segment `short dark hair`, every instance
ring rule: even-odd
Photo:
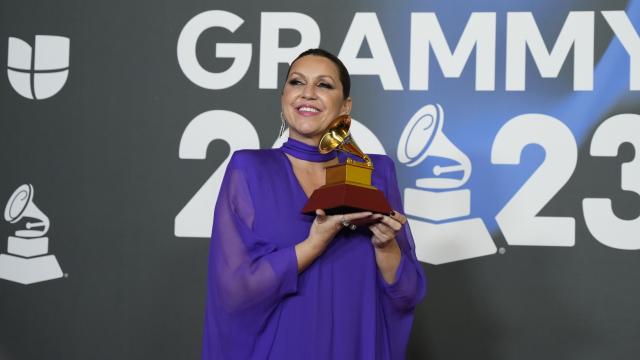
[[[338,69],[340,81],[343,89],[343,98],[345,99],[349,97],[351,84],[350,83],[350,76],[348,71],[346,67],[343,63],[338,57],[331,53],[323,49],[319,48],[313,48],[305,51],[298,55],[291,63],[288,69],[286,77],[285,82],[289,75],[291,70],[291,68],[296,61],[303,57],[312,55],[313,56],[318,56],[323,57],[331,61],[335,64]]]

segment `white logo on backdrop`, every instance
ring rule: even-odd
[[[405,188],[405,212],[409,217],[409,222],[416,235],[416,253],[419,260],[434,264],[439,264],[492,254],[496,252],[496,247],[482,219],[478,218],[467,218],[471,211],[471,193],[469,189],[459,189],[469,179],[471,172],[471,163],[468,157],[448,139],[443,132],[444,117],[443,108],[439,104],[433,105],[429,104],[423,107],[414,114],[403,131],[398,144],[397,153],[399,161],[409,167],[417,166],[429,157],[441,158],[454,164],[445,166],[437,165],[433,167],[431,177],[416,179],[415,188]]]
[[[31,184],[24,184],[14,191],[5,208],[4,217],[6,221],[15,224],[25,220],[22,224],[23,228],[15,231],[15,236],[8,236],[7,254],[0,254],[0,278],[23,284],[30,284],[63,277],[63,273],[54,255],[47,255],[48,251],[49,238],[45,236],[49,229],[50,223],[49,218],[33,203],[34,190]]]
[[[70,39],[66,37],[46,35],[35,35],[35,44],[33,48],[26,42],[18,38],[9,36],[7,70],[9,80],[14,90],[25,98],[42,100],[53,96],[60,91],[65,84],[69,73],[69,59]]]

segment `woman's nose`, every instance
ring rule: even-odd
[[[316,92],[315,94],[316,89],[315,84],[309,83],[304,86],[304,87],[302,95],[304,98],[313,99],[316,97]]]

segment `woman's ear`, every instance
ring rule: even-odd
[[[341,111],[342,114],[350,114],[352,109],[352,99],[353,98],[349,97],[345,99],[342,106]]]

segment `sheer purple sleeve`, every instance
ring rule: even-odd
[[[425,276],[422,267],[417,259],[415,252],[415,246],[408,221],[398,233],[396,239],[401,249],[402,255],[393,283],[388,284],[379,273],[379,283],[383,290],[397,310],[410,311],[424,298],[426,291],[426,287]],[[404,213],[402,201],[396,177],[395,166],[392,160],[387,157],[388,161],[388,165],[386,175],[386,182],[387,186],[386,193],[387,199],[394,210]]]
[[[256,216],[249,178],[245,171],[251,167],[248,159],[235,152],[227,168],[219,194],[215,209],[209,258],[208,289],[203,346],[203,359],[226,358],[224,355],[235,358],[243,358],[243,354],[229,353],[230,349],[242,348],[246,355],[251,354],[257,335],[269,330],[267,326],[278,305],[286,295],[297,291],[297,260],[294,247],[277,248],[273,243],[257,234],[253,229],[253,223]]]
[[[380,297],[385,325],[388,335],[391,358],[404,359],[414,316],[415,306],[424,298],[426,291],[425,278],[422,267],[416,257],[414,241],[407,222],[397,234],[396,239],[402,252],[400,262],[393,282],[389,285],[378,270],[378,282],[381,293]],[[396,176],[394,163],[390,158],[385,157],[387,165],[384,173],[386,185],[385,193],[392,208],[397,211],[404,212]]]

